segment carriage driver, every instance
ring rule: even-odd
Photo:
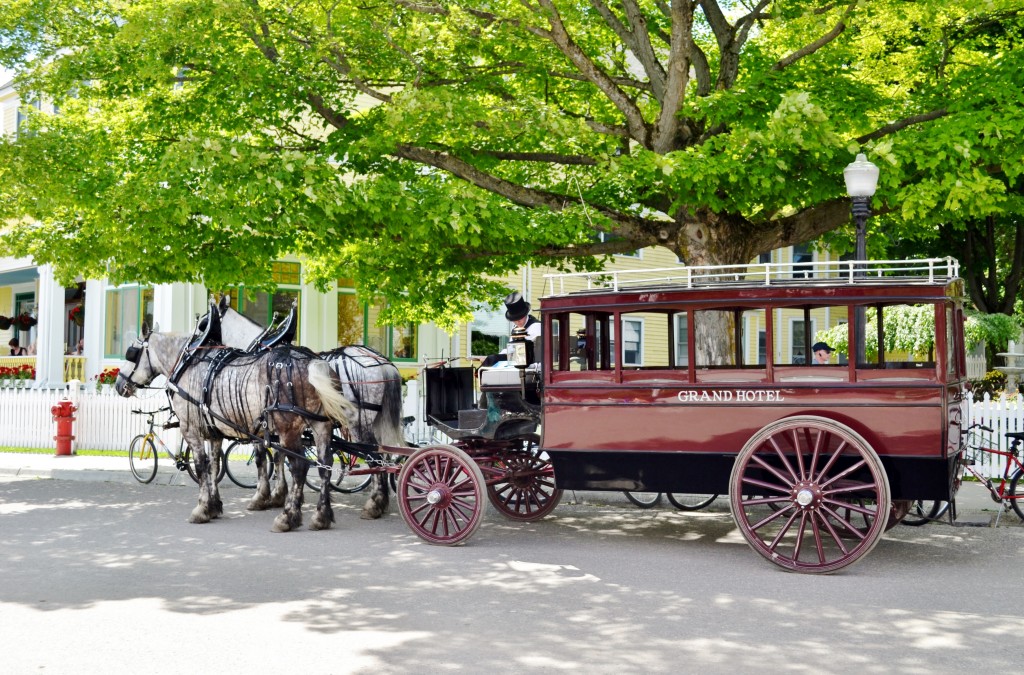
[[[534,354],[535,363],[539,362],[541,353],[540,345],[537,341],[541,334],[541,322],[530,314],[531,305],[527,302],[519,292],[511,292],[504,300],[506,307],[505,317],[517,328],[525,329],[527,337],[535,343]]]

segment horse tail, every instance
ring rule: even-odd
[[[398,368],[389,362],[383,369],[385,382],[380,403],[381,407],[373,422],[373,433],[379,444],[396,447],[402,447],[406,445],[402,423],[402,381]]]
[[[355,406],[343,395],[339,379],[327,362],[319,359],[315,359],[309,362],[308,373],[309,382],[317,392],[319,396],[326,415],[346,428],[350,428],[358,412]]]

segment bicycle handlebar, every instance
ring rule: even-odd
[[[981,430],[985,432],[994,433],[994,429],[980,423],[972,423],[967,429],[968,431],[976,428]]]
[[[150,415],[154,415],[161,412],[169,411],[171,407],[166,407],[160,408],[152,411],[136,410],[131,410],[131,414]]]

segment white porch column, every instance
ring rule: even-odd
[[[46,388],[59,388],[64,386],[64,344],[65,340],[64,289],[55,279],[51,265],[38,266],[39,278],[39,289],[37,301],[37,342],[36,379],[37,385]]]
[[[181,329],[176,327],[174,319],[175,293],[175,286],[181,287],[181,284],[160,284],[153,287],[153,321],[154,325],[149,327],[165,332],[171,332]],[[179,296],[184,295],[179,292]]]
[[[102,280],[85,280],[85,295],[83,332],[85,364],[85,384],[95,384],[94,379],[103,369],[105,341],[104,328],[104,318],[106,314],[106,283]]]

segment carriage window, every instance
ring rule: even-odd
[[[865,360],[858,363],[858,367],[894,369],[912,368],[917,369],[933,368],[935,359],[935,322],[936,304],[927,303],[890,305],[881,307],[881,331],[879,331],[879,307],[870,307],[865,310]]]
[[[847,350],[848,332],[844,327],[850,310],[845,306],[805,306],[801,307],[780,307],[772,310],[775,344],[766,346],[773,351],[775,364],[782,366],[801,366],[822,365],[814,363],[813,345],[818,342],[825,342],[832,350],[826,365],[835,366],[844,363],[844,355]]]
[[[610,316],[605,313],[567,313],[551,316],[552,339],[544,343],[552,348],[550,360],[553,369],[574,371],[609,370],[613,367],[612,350],[613,343]],[[563,330],[568,334],[564,342],[560,337]]]
[[[763,365],[767,363],[767,350],[765,309],[745,310],[741,316],[741,339],[742,361],[743,365]]]
[[[694,331],[696,336],[707,335],[706,346],[695,351],[698,381],[761,381],[766,377],[766,353],[759,351],[759,335],[763,335],[766,324],[766,310],[759,308],[730,308],[732,309],[699,310],[694,312]],[[759,360],[764,355],[765,361]]]
[[[959,335],[962,335],[962,330],[956,328],[961,313],[954,311],[954,307],[950,305],[945,307],[946,362],[947,376],[952,379],[957,377],[961,370],[959,366],[959,359],[957,355],[963,351],[959,346]]]

